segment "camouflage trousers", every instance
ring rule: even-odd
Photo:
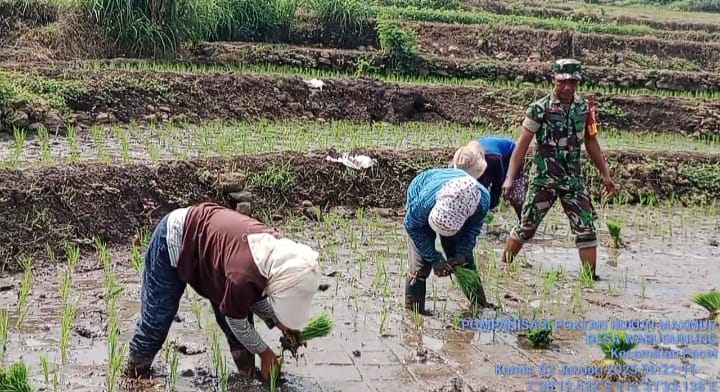
[[[557,199],[559,198],[564,211],[569,221],[572,232],[575,236],[576,247],[581,249],[597,246],[596,230],[594,225],[597,215],[593,206],[588,192],[582,182],[574,187],[561,186],[555,182],[543,185],[536,184],[532,180],[528,187],[528,191],[523,205],[520,223],[511,230],[511,238],[521,243],[525,243],[534,237],[540,224]]]

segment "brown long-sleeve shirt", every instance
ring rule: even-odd
[[[269,233],[279,238],[279,233],[256,220],[215,203],[206,202],[190,207],[185,220],[182,247],[179,257],[177,269],[182,280],[186,282],[199,294],[217,305],[224,315],[231,318],[242,319],[247,317],[255,303],[261,299],[266,285],[266,278],[261,275],[253,259],[246,236],[253,233]]]

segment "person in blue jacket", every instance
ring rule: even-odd
[[[461,154],[465,150],[470,150],[485,157],[487,168],[482,175],[477,178],[480,183],[490,190],[490,210],[496,208],[499,203],[503,192],[502,188],[509,166],[510,158],[515,148],[515,141],[510,138],[495,136],[485,136],[476,141],[472,141],[460,149],[456,153],[452,163],[452,167],[464,169],[469,165],[473,164],[473,160],[466,160],[467,154]],[[517,178],[514,182],[509,195],[508,200],[512,206],[519,220],[522,212],[522,208],[527,190],[527,182],[521,171]]]
[[[404,226],[409,237],[408,269],[410,274],[406,284],[405,308],[426,315],[430,313],[425,310],[426,281],[432,269],[437,277],[449,276],[453,266],[463,265],[474,267],[475,263],[473,254],[477,239],[490,205],[490,196],[488,190],[475,179],[485,170],[486,165],[481,155],[474,155],[474,162],[470,167],[471,174],[462,169],[446,168],[429,169],[418,174],[411,182],[407,191],[406,211]],[[439,234],[444,255],[435,248],[435,241]],[[482,299],[483,306],[493,306],[485,300],[483,292]]]

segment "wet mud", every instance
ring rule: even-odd
[[[349,151],[321,150],[303,153],[289,152],[120,164],[93,162],[51,166],[27,170],[5,169],[0,177],[0,244],[0,260],[15,261],[5,269],[17,268],[17,257],[24,252],[44,252],[47,244],[62,253],[65,240],[97,236],[112,244],[126,242],[139,231],[171,209],[203,200],[214,200],[235,207],[250,202],[251,213],[257,216],[285,216],[290,210],[298,214],[306,203],[321,209],[333,206],[402,209],[404,204],[406,187],[418,172],[429,168],[444,166],[454,149],[437,149],[398,151],[388,150],[354,149]],[[720,191],[720,170],[717,154],[680,152],[608,151],[604,154],[620,191],[615,203],[654,204],[660,201],[690,204],[702,204],[715,208],[717,195]],[[326,156],[338,157],[344,152],[367,155],[378,162],[367,171],[356,172],[340,164],[327,161]],[[588,189],[598,201],[602,187],[590,161],[584,161]]]
[[[150,123],[161,122],[196,123],[202,120],[225,119],[229,120],[342,119],[355,121],[400,123],[413,121],[446,122],[502,127],[519,127],[528,104],[546,95],[548,91],[533,89],[505,89],[443,85],[420,85],[387,83],[372,79],[322,78],[322,85],[296,76],[254,75],[214,72],[192,73],[79,69],[60,67],[40,67],[25,75],[15,75],[21,84],[24,77],[39,83],[58,84],[64,86],[54,98],[64,102],[70,114],[64,115],[46,105],[27,103],[13,110],[25,113],[23,124],[14,124],[36,131],[42,124],[52,132],[65,130],[68,125],[88,126],[94,124],[141,122]],[[584,93],[584,97],[598,101],[601,126],[634,131],[648,131],[677,133],[698,137],[705,135],[712,137],[720,133],[720,104],[711,100],[645,96],[625,96],[597,93]],[[14,123],[6,119],[2,125],[7,132]],[[27,65],[14,65],[15,69],[27,68]]]
[[[382,218],[365,209],[352,212],[334,210],[317,223],[299,215],[278,225],[285,235],[302,240],[321,251],[321,264],[329,290],[317,294],[312,313],[328,312],[336,325],[330,336],[310,342],[298,362],[285,358],[283,391],[503,391],[526,390],[528,382],[539,377],[497,374],[498,368],[532,364],[587,365],[603,356],[599,347],[585,343],[588,331],[557,330],[550,348],[533,350],[519,341],[517,332],[461,329],[460,316],[468,304],[451,279],[430,277],[426,305],[436,315],[423,317],[401,310],[406,271],[406,239],[399,219]],[[622,234],[626,247],[618,250],[606,245],[599,247],[598,273],[604,279],[590,287],[578,279],[579,264],[566,220],[559,208],[553,209],[537,236],[520,255],[533,267],[503,269],[498,260],[502,242],[513,219],[510,210],[497,214],[480,238],[477,250],[479,269],[488,299],[503,307],[496,312],[486,309],[479,318],[531,318],[534,312],[537,319],[699,319],[708,314],[688,300],[696,292],[717,288],[720,248],[711,244],[720,237],[719,216],[713,212],[676,208],[671,215],[659,208],[601,208],[598,215],[624,219]],[[84,252],[74,272],[71,296],[81,296],[83,302],[72,325],[76,331],[101,331],[94,335],[71,333],[67,363],[59,366],[61,390],[98,391],[107,378],[106,302],[103,298],[106,273],[94,251]],[[171,372],[177,374],[174,384],[177,391],[212,391],[218,382],[212,361],[211,334],[215,326],[210,307],[188,288],[168,339],[187,348],[162,350],[154,362],[155,379],[141,383],[122,380],[122,391],[169,390]],[[16,288],[0,293],[0,306],[9,307],[10,329],[6,362],[24,358],[31,366],[33,379],[39,387],[45,384],[39,357],[46,355],[51,365],[57,361],[62,309],[58,292],[58,278],[67,265],[61,259],[57,265],[37,264],[29,301],[30,311],[19,329],[15,329],[17,294],[22,277],[14,274],[3,279]],[[119,342],[127,343],[138,317],[140,273],[133,268],[143,249],[141,242],[133,250],[128,246],[109,249],[116,281],[127,287],[116,305],[121,317]],[[689,381],[720,380],[720,361],[686,357],[685,364],[694,366],[694,375],[653,377],[649,379]],[[259,382],[249,383],[234,375],[230,376],[230,391],[267,391]],[[279,352],[279,333],[258,322],[260,334]],[[592,382],[592,377],[550,377],[553,381]],[[603,218],[597,224],[603,241],[610,241]],[[221,336],[220,349],[230,365],[228,348]],[[679,359],[663,362],[678,367],[684,365]],[[719,349],[698,344],[697,349]]]

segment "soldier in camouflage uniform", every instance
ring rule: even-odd
[[[581,79],[581,63],[571,58],[555,62],[553,77],[556,86],[551,93],[530,105],[526,112],[523,129],[511,158],[507,176],[503,185],[503,192],[507,196],[521,168],[530,143],[534,137],[537,146],[533,161],[528,192],[522,210],[521,223],[513,228],[507,241],[503,257],[507,263],[511,263],[524,244],[534,236],[538,227],[553,204],[559,198],[572,230],[582,264],[591,268],[594,279],[599,279],[595,272],[597,239],[594,223],[597,217],[584,183],[580,157],[583,144],[602,176],[606,197],[615,193],[615,185],[611,178],[597,138],[596,115],[590,103],[575,92]]]

